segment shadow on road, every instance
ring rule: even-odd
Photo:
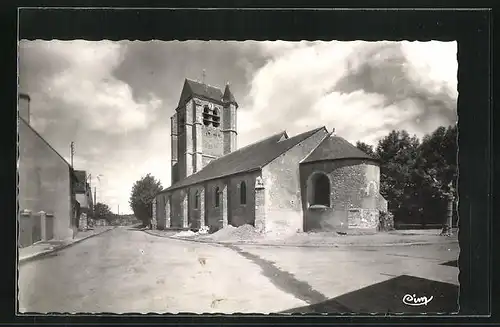
[[[430,314],[441,313],[453,313],[458,311],[458,286],[451,284],[406,275],[402,275],[380,283],[379,283],[321,302],[311,305],[288,310],[280,313],[350,313],[367,314],[376,313],[383,314],[408,313],[412,314],[419,313],[426,313]],[[403,302],[404,295],[410,295],[418,298],[425,297],[433,299],[425,305],[408,305]],[[415,301],[408,300],[406,301],[414,304]]]
[[[261,267],[263,276],[267,277],[276,287],[283,291],[293,295],[295,297],[309,303],[315,303],[327,300],[327,297],[312,288],[308,283],[298,280],[291,274],[276,267],[273,262],[263,259],[258,256],[242,250],[240,248],[230,245],[225,246],[235,251],[245,258],[250,260]]]

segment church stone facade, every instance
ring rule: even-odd
[[[229,225],[238,226],[250,224],[262,232],[291,233],[305,231],[337,231],[355,229],[374,231],[378,228],[379,212],[387,210],[387,203],[379,193],[380,175],[378,162],[348,142],[322,127],[291,137],[284,131],[271,136],[239,149],[237,147],[237,115],[238,105],[227,84],[224,90],[198,82],[186,79],[177,109],[171,119],[172,143],[171,163],[172,177],[171,186],[158,193],[154,202],[153,221],[158,229],[198,229],[205,226],[214,231]]]

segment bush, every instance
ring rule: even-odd
[[[394,230],[394,215],[390,212],[379,211],[379,228],[378,226],[379,231],[389,231]]]

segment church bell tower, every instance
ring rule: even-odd
[[[181,180],[199,171],[212,161],[237,149],[237,111],[238,105],[230,89],[229,84],[226,85],[224,92],[219,88],[200,82],[186,79],[181,94],[180,100],[175,112],[171,119],[171,167],[172,185]]]

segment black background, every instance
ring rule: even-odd
[[[255,1],[237,1],[230,5],[246,9],[178,9],[174,10],[122,9],[54,9],[46,8],[19,10],[19,31],[17,27],[18,12],[16,6],[2,6],[1,24],[3,77],[6,83],[2,83],[2,129],[1,210],[3,277],[0,292],[0,323],[46,324],[63,323],[170,324],[211,324],[234,323],[247,325],[256,323],[279,324],[371,323],[376,324],[400,323],[407,324],[435,323],[446,324],[499,321],[498,309],[500,293],[498,264],[493,270],[491,245],[498,242],[491,230],[500,231],[498,212],[493,212],[493,94],[492,80],[493,76],[492,10],[436,10],[430,9],[408,10],[387,10],[274,9],[269,5],[259,4]],[[16,317],[16,242],[16,129],[17,31],[22,39],[148,40],[152,39],[173,40],[324,40],[425,40],[458,41],[459,81],[458,115],[459,119],[459,159],[460,273],[460,315],[489,315],[497,307],[494,317],[408,317],[304,316],[199,316],[195,315],[127,316],[65,316]],[[191,4],[185,1],[169,2],[169,7],[178,8]],[[105,5],[90,1],[80,2],[81,7]],[[379,4],[388,7],[401,1],[386,1]],[[50,6],[65,5],[63,1],[50,1]],[[135,5],[115,2],[115,6],[130,7]],[[305,6],[319,8],[321,5],[309,2]],[[348,4],[336,3],[337,7],[347,8]],[[476,2],[475,6],[488,7],[485,3]],[[218,1],[218,7],[225,7],[223,1]],[[494,253],[498,263],[499,250]],[[284,7],[273,1],[274,7]],[[202,3],[190,3],[196,8]],[[26,2],[26,6],[35,4]]]

